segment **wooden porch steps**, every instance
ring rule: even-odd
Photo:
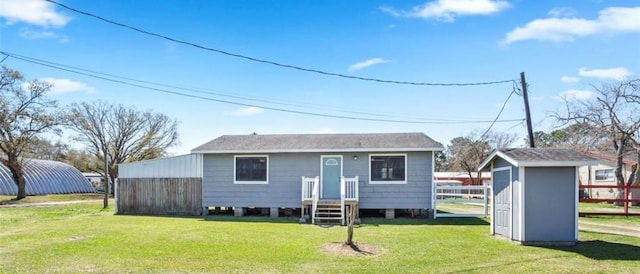
[[[317,206],[315,214],[315,223],[319,225],[341,225],[343,217],[341,210],[340,200],[330,200],[322,199],[324,200],[319,200]]]

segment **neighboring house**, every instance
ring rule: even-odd
[[[586,154],[601,161],[598,166],[582,167],[580,169],[580,181],[582,185],[615,185],[617,184],[615,176],[616,160],[615,154],[603,152],[586,152]],[[583,194],[590,198],[611,199],[615,199],[618,189],[614,188],[589,188],[584,190]],[[629,177],[632,170],[632,165],[636,163],[637,157],[635,153],[624,154],[622,172],[626,181]],[[632,189],[630,197],[636,199],[640,198],[640,189]]]
[[[90,183],[96,190],[102,190],[104,187],[104,176],[98,173],[92,172],[82,172],[83,175]]]
[[[491,180],[491,176],[490,172],[481,172],[481,182],[478,182],[477,177],[477,172],[472,172],[473,180],[470,180],[468,172],[435,172],[434,178],[438,181],[457,181],[461,182],[461,185],[475,185],[490,184]]]
[[[303,215],[327,219],[340,218],[344,223],[344,205],[351,205],[361,209],[385,209],[387,218],[394,218],[395,209],[430,209],[432,205],[433,160],[435,151],[442,151],[444,146],[422,133],[385,133],[381,134],[302,134],[280,135],[224,135],[192,150],[192,154],[202,154],[202,207],[234,207],[236,215],[243,215],[246,208],[270,208],[272,216],[277,214],[279,208],[302,208]],[[326,211],[319,217],[320,211]]]
[[[23,167],[25,182],[25,188],[27,195],[65,194],[68,193],[93,193],[95,190],[81,172],[74,167],[68,164],[56,161],[31,159],[28,159],[23,162]],[[14,181],[10,169],[0,163],[0,195],[17,195],[18,189]]]

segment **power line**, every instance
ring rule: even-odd
[[[65,68],[70,70],[81,71],[97,75],[101,75],[107,77],[116,78],[130,81],[173,89],[217,96],[267,103],[306,108],[314,105],[314,104],[310,104],[301,105],[290,103],[285,103],[269,99],[259,99],[240,96],[222,92],[214,92],[197,89],[181,87],[172,85],[142,80],[95,71],[53,62],[3,51],[0,50],[0,53],[6,55],[5,58],[12,57],[16,59],[41,65],[48,65],[53,68]],[[331,110],[345,113],[358,114],[380,117],[394,117],[393,115],[360,111],[350,111],[343,108],[333,106],[316,104],[315,105],[321,106]],[[489,121],[477,120],[447,119],[423,118],[419,120],[435,122],[472,123],[488,123]]]
[[[490,125],[485,132],[481,135],[479,139],[482,140],[488,132],[490,132],[491,129],[495,123],[498,120],[506,106],[512,95],[517,93],[518,89],[514,80],[513,85],[513,89],[505,101],[502,105],[500,110],[493,122]]]
[[[100,20],[107,23],[148,35],[204,50],[251,61],[261,63],[307,72],[318,73],[318,74],[359,80],[393,84],[427,86],[473,86],[498,84],[512,82],[514,79],[505,80],[482,82],[458,83],[438,83],[416,82],[378,79],[348,75],[292,65],[277,62],[248,56],[205,46],[156,33],[118,22],[99,16],[95,14],[79,10],[57,2],[52,0],[44,0],[46,1],[71,11]]]
[[[113,79],[114,78],[125,78],[116,76],[102,74],[78,68],[72,68],[68,66],[53,64],[33,59],[34,58],[23,57],[0,51],[1,53],[16,59],[43,66],[73,73],[107,81],[149,90],[170,94],[221,103],[249,107],[256,107],[264,109],[282,112],[306,115],[333,118],[365,121],[398,123],[417,124],[474,124],[504,122],[511,122],[520,121],[524,119],[514,119],[500,120],[496,119],[492,121],[466,121],[462,120],[456,121],[447,120],[443,121],[428,121],[406,120],[383,119],[347,116],[327,114],[295,110],[266,106],[255,104],[250,104],[227,100],[213,98],[190,94],[139,84],[133,83],[131,81],[143,82],[148,84],[161,85],[155,83],[126,78],[127,81],[123,80]],[[171,88],[180,89],[175,87]]]

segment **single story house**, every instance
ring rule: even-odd
[[[600,152],[585,152],[585,154],[597,159],[601,162],[595,166],[586,166],[580,168],[580,180],[582,185],[589,186],[612,186],[617,184],[614,172],[616,167],[616,157],[614,153]],[[618,191],[618,188],[588,188],[584,190],[583,194],[585,198],[602,199],[615,199]],[[635,152],[631,153],[628,153],[623,156],[623,162],[622,173],[626,181],[628,179],[632,171],[632,166],[637,163],[637,156]],[[640,189],[632,189],[630,192],[630,199],[640,199]]]
[[[269,208],[272,214],[277,214],[279,208],[302,208],[302,215],[325,220],[338,219],[344,223],[344,205],[350,205],[362,209],[385,209],[387,217],[394,218],[395,209],[432,209],[432,193],[434,153],[443,150],[443,146],[423,133],[383,133],[379,134],[337,134],[227,135],[219,137],[192,150],[192,154],[202,154],[202,207],[233,207],[237,215],[243,215],[244,208]]]

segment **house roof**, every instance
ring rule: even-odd
[[[616,160],[616,155],[612,153],[606,152],[585,152],[585,154],[594,158],[601,160],[610,162],[614,164],[615,166]],[[623,155],[623,164],[626,165],[630,166],[636,163],[636,158],[637,156],[635,152],[630,152]]]
[[[533,167],[573,166],[597,165],[599,161],[596,159],[570,149],[550,148],[512,148],[510,149],[501,149],[493,151],[480,165],[479,170],[481,170],[488,166],[496,157],[499,157],[518,167],[524,166]]]
[[[371,151],[382,152],[431,151],[438,151],[443,150],[443,145],[435,141],[424,133],[371,133],[369,134],[295,134],[273,135],[223,135],[192,150],[192,153],[271,153],[294,152],[367,152]]]

